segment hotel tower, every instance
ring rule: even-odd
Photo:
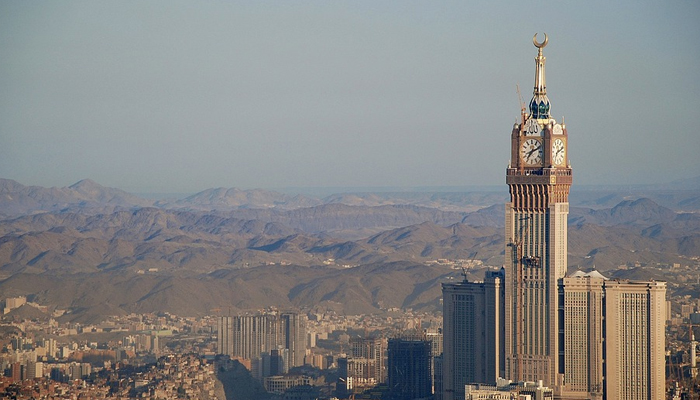
[[[544,48],[548,41],[547,35],[540,44],[534,36],[533,42],[539,51],[535,59],[535,82],[533,96],[529,104],[529,115],[523,106],[520,122],[514,125],[511,136],[511,160],[506,172],[506,181],[509,187],[510,201],[506,204],[505,325],[505,366],[509,379],[516,381],[542,381],[547,386],[556,386],[559,367],[560,320],[559,311],[558,280],[565,277],[567,269],[567,218],[569,210],[568,196],[572,180],[572,170],[567,157],[568,136],[566,126],[550,117],[551,105],[546,89]]]
[[[539,43],[536,34],[532,41],[536,47],[534,91],[528,106],[523,105],[520,118],[512,128],[510,160],[505,176],[511,199],[505,206],[505,266],[499,271],[489,271],[482,282],[467,282],[443,284],[443,321],[444,351],[442,361],[442,400],[472,399],[480,389],[471,388],[470,394],[465,393],[465,385],[474,384],[492,385],[497,382],[531,382],[557,399],[654,400],[664,398],[665,282],[639,282],[607,278],[596,271],[585,273],[579,271],[567,277],[567,222],[572,171],[568,158],[568,133],[565,125],[552,118],[550,101],[546,89],[544,49],[548,42],[547,36]],[[494,388],[493,396],[504,395]]]

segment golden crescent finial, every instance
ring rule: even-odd
[[[533,43],[535,46],[536,47],[540,49],[544,48],[547,44],[548,42],[548,38],[545,32],[544,35],[544,40],[542,43],[538,43],[537,40],[537,32],[533,37]]]

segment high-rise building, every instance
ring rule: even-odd
[[[425,340],[429,341],[431,345],[431,369],[433,372],[432,382],[433,380],[433,387],[432,391],[434,395],[434,400],[440,400],[435,396],[441,398],[442,394],[442,369],[436,367],[438,357],[440,362],[442,361],[443,347],[443,339],[442,328],[432,328],[424,331],[424,336]],[[437,385],[440,385],[440,390],[438,391]]]
[[[306,341],[307,337],[306,332],[306,321],[304,316],[296,313],[282,313],[280,317],[282,324],[283,336],[285,340],[284,346],[289,350],[290,364],[291,367],[304,365],[304,358],[306,354]]]
[[[443,373],[442,382],[445,400],[464,399],[464,388],[466,384],[494,382],[504,374],[503,353],[504,324],[503,305],[504,297],[503,272],[488,271],[484,282],[470,282],[465,279],[458,283],[443,283]]]
[[[547,35],[542,43],[537,42],[536,34],[532,41],[539,50],[535,60],[535,85],[528,111],[523,106],[520,123],[514,125],[511,136],[511,160],[506,172],[506,181],[509,187],[510,201],[506,204],[505,315],[505,359],[507,376],[514,381],[543,381],[544,385],[551,387],[557,384],[559,371],[559,332],[561,321],[558,317],[559,304],[558,280],[565,277],[567,269],[567,217],[569,209],[568,196],[572,178],[572,170],[567,158],[568,135],[566,126],[550,117],[551,106],[546,90],[544,48],[548,41]]]
[[[74,362],[69,365],[68,370],[69,375],[71,379],[82,379],[90,375],[92,371],[91,364],[87,363],[80,363]]]
[[[664,282],[641,282],[606,278],[597,272],[587,273],[578,272],[563,279],[561,291],[563,297],[564,331],[564,383],[560,389],[562,398],[573,399],[644,399],[648,400],[664,398],[665,384],[665,296],[666,286]]]
[[[428,340],[395,338],[388,341],[388,378],[389,398],[395,400],[407,400],[429,398],[432,394],[432,365],[431,344]]]
[[[443,355],[434,357],[433,362],[433,367],[434,371],[433,375],[434,383],[434,400],[443,400],[444,396],[443,373]]]
[[[339,358],[338,361],[341,388],[346,391],[370,388],[385,382],[387,372],[385,367],[386,361],[386,339],[382,338],[352,338],[350,341],[350,353],[347,357]]]
[[[665,394],[665,298],[666,286],[665,282],[639,282],[615,280],[606,280],[604,286],[603,328],[604,336],[604,398],[608,400],[638,399],[651,400],[664,398]]]
[[[578,273],[573,276],[562,279],[563,312],[564,324],[563,340],[564,356],[564,375],[563,384],[559,391],[567,398],[602,399],[603,379],[603,315],[604,277],[596,273],[586,274]]]
[[[262,367],[265,369],[269,369],[269,373],[264,376],[269,376],[280,375],[285,374],[289,372],[290,350],[279,346],[278,349],[271,350],[269,357],[263,357],[263,362],[269,360],[269,368]]]
[[[264,314],[262,315],[253,315],[237,316],[233,317],[232,330],[233,351],[232,355],[248,359],[256,358],[263,352],[269,352],[273,349],[276,349],[278,344],[281,344],[278,316],[270,314]]]
[[[14,382],[18,382],[24,379],[24,368],[25,368],[23,364],[19,362],[15,362],[10,365],[11,374],[10,375],[12,381]]]
[[[223,316],[218,318],[217,323],[217,350],[219,354],[229,355],[233,355],[232,328],[232,317],[228,316]]]
[[[368,362],[367,377],[371,379],[376,384],[385,382],[387,374],[386,369],[386,358],[387,340],[384,338],[378,338],[371,337],[367,338],[354,338],[350,339],[351,353],[353,358],[358,359],[366,359]]]
[[[276,350],[280,347],[289,350],[288,365],[291,367],[303,365],[306,348],[306,325],[304,316],[294,313],[282,313],[281,315],[273,314],[268,314],[233,316],[227,316],[219,317],[217,338],[218,352],[233,357],[239,357],[250,360],[258,358],[264,353],[270,354],[271,350]]]
[[[433,357],[440,356],[443,352],[443,339],[442,328],[435,329],[429,329],[424,332],[425,341],[428,340],[431,344],[431,353]]]
[[[539,49],[535,61],[535,84],[529,106],[522,105],[520,121],[514,125],[511,135],[511,158],[505,175],[511,197],[505,208],[505,266],[492,286],[466,281],[455,284],[443,284],[443,399],[464,399],[464,384],[493,384],[497,376],[511,382],[536,382],[538,387],[548,387],[556,399],[661,399],[664,395],[664,327],[666,318],[665,283],[610,280],[595,272],[567,277],[567,217],[569,209],[568,197],[572,179],[572,170],[568,161],[568,134],[566,126],[550,117],[551,104],[546,92],[544,48],[548,41],[547,35],[541,43],[534,36],[533,43]],[[496,277],[487,275],[484,284]]]
[[[32,379],[39,378],[43,377],[43,370],[44,364],[40,361],[26,361],[26,372],[25,379]]]

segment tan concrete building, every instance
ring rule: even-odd
[[[603,381],[603,294],[605,278],[599,274],[588,274],[578,273],[571,277],[563,278],[562,283],[564,330],[563,338],[564,358],[563,362],[564,372],[563,385],[558,388],[563,397],[569,399],[602,399]]]
[[[605,302],[604,309],[605,371],[604,395],[607,400],[640,399],[648,400],[663,399],[665,395],[665,299],[666,286],[665,282],[640,282],[609,280],[604,285]]]
[[[516,399],[539,400],[550,400],[554,398],[552,388],[542,386],[542,382],[522,382],[514,383],[500,379],[495,385],[467,385],[465,388],[465,400],[512,400]]]
[[[587,274],[579,272],[562,280],[564,328],[564,382],[560,389],[561,398],[574,399],[605,399],[610,400],[627,399],[642,400],[663,399],[665,391],[665,298],[666,286],[664,282],[641,282],[622,280],[610,280],[595,272]]]

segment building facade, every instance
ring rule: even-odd
[[[217,325],[218,330],[217,337],[218,352],[233,357],[238,357],[249,360],[259,358],[264,354],[270,355],[273,350],[288,349],[288,367],[300,366],[304,364],[304,358],[306,350],[306,323],[303,315],[293,313],[232,316],[220,316]]]
[[[539,400],[552,400],[554,397],[554,392],[552,388],[542,386],[542,382],[525,382],[511,383],[510,381],[500,380],[494,385],[484,385],[480,384],[474,385],[467,385],[465,388],[465,400],[512,400],[516,399]]]
[[[282,325],[283,335],[285,341],[284,345],[289,351],[290,362],[291,366],[300,366],[304,365],[304,360],[306,353],[306,344],[307,340],[306,325],[306,321],[305,316],[295,313],[282,313],[280,317]]]
[[[347,391],[367,389],[375,386],[386,381],[387,372],[386,367],[386,358],[387,340],[384,338],[352,338],[350,341],[350,352],[347,357],[339,358],[338,363],[339,374],[341,379],[340,384],[341,389]]]
[[[388,340],[388,375],[389,399],[396,400],[426,399],[432,397],[432,360],[431,343],[427,340],[404,338],[397,338]]]
[[[489,271],[483,282],[469,282],[465,280],[459,283],[446,283],[442,284],[443,296],[443,376],[442,382],[445,400],[464,399],[464,388],[466,384],[478,382],[493,382],[504,374],[503,354],[504,322],[503,306],[505,294],[503,286],[503,272]]]
[[[651,400],[665,398],[665,298],[666,286],[665,282],[638,282],[619,280],[607,280],[604,284],[604,303],[603,307],[604,331],[604,385],[603,390],[604,398],[608,400],[638,399]]]
[[[560,389],[561,397],[569,399],[633,399],[648,400],[665,398],[665,296],[666,286],[664,282],[640,282],[606,278],[596,272],[586,274],[578,272],[562,280],[561,291],[563,297],[564,333],[564,383]]]
[[[602,399],[603,381],[604,373],[603,368],[604,348],[603,315],[604,277],[588,274],[578,273],[571,277],[563,278],[561,291],[563,300],[564,333],[563,337],[564,357],[564,382],[560,391],[568,398],[597,399]]]

